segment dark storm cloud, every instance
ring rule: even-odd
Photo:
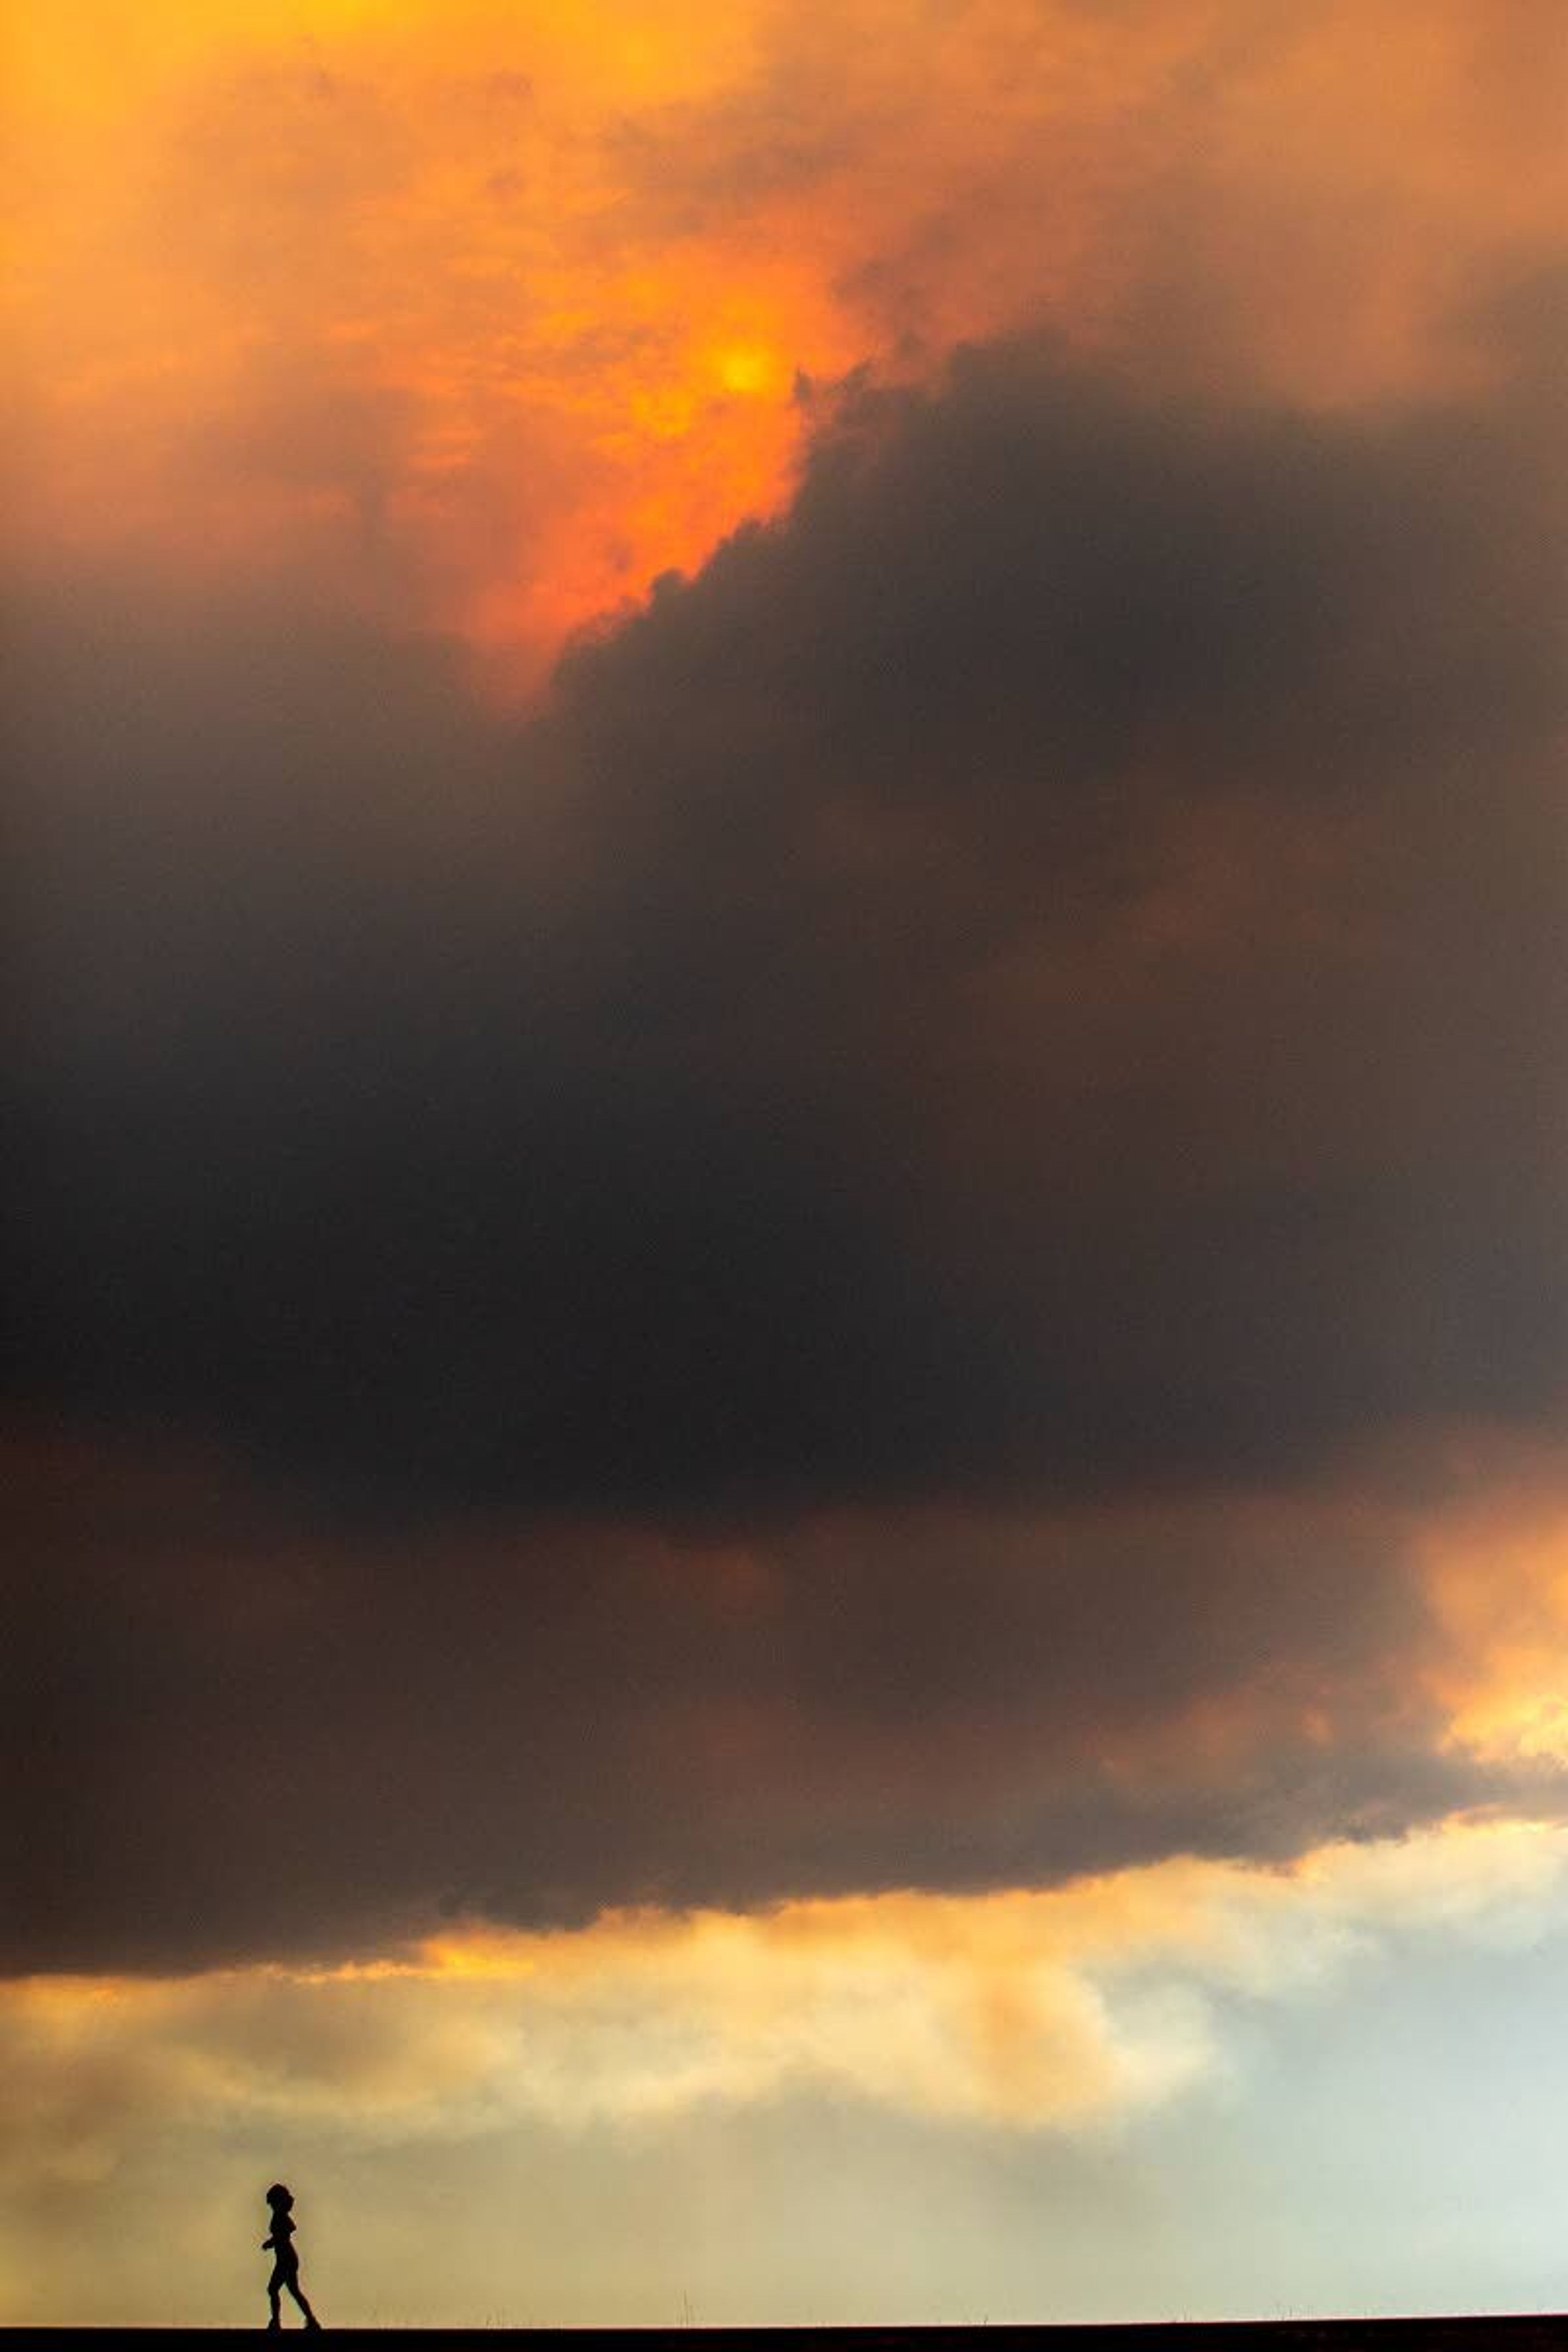
[[[1440,1719],[1409,1676],[1427,1640],[1399,1513],[1330,1499],[1029,1514],[958,1509],[837,1514],[737,1538],[674,1538],[634,1523],[552,1519],[410,1539],[348,1540],[215,1460],[151,1447],[93,1449],[34,1433],[5,1454],[16,1543],[0,1678],[0,1743],[8,1787],[3,1969],[176,1967],[202,1961],[375,1951],[470,1916],[539,1924],[579,1922],[607,1903],[754,1905],[788,1893],[1035,1883],[1185,1851],[1284,1858],[1327,1834],[1381,1835],[1519,1783],[1437,1751]]]
[[[141,1471],[56,1478],[26,1541],[10,1738],[27,1715],[18,1960],[294,1947],[416,1922],[443,1902],[542,1917],[643,1892],[742,1900],[811,1886],[1027,1877],[1189,1844],[1258,1852],[1440,1810],[1468,1785],[1388,1664],[1422,1636],[1395,1528],[1367,1539],[1322,1504],[1261,1530],[1226,1493],[1302,1486],[1351,1449],[1430,1421],[1551,1422],[1563,1340],[1560,490],[1533,310],[1508,385],[1461,404],[1350,417],[1147,399],[1030,340],[963,354],[939,392],[849,395],[826,422],[796,505],[564,666],[549,715],[521,728],[480,716],[449,657],[298,612],[136,610],[99,592],[37,603],[11,633],[20,796],[13,1150],[15,1396],[37,1417],[247,1475],[130,1542],[107,1506]],[[1205,1698],[1243,1723],[1242,1763],[1209,1780],[1150,1760]]]
[[[23,1147],[11,1166],[30,1266],[23,1382],[65,1410],[173,1415],[373,1499],[704,1507],[1017,1482],[1081,1486],[1300,1465],[1367,1425],[1431,1413],[1542,1412],[1561,1373],[1561,857],[1549,757],[1563,717],[1557,505],[1528,401],[1369,422],[1155,406],[1027,342],[965,356],[941,395],[865,397],[825,439],[795,509],[564,669],[555,716],[505,745],[464,709],[438,659],[300,625],[163,640],[113,615],[25,644]]]

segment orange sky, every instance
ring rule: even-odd
[[[1252,375],[1312,400],[1351,400],[1466,372],[1464,340],[1440,327],[1479,254],[1546,236],[1563,206],[1562,146],[1537,7],[1438,0],[1388,44],[1375,10],[1327,0],[1293,16],[1199,0],[1139,0],[1113,10],[1033,0],[854,0],[823,14],[752,0],[538,0],[521,7],[471,0],[87,0],[67,12],[23,12],[11,28],[12,351],[19,361],[19,528],[28,564],[93,560],[186,576],[279,579],[303,566],[314,587],[401,625],[454,626],[537,667],[572,627],[639,595],[661,569],[693,566],[744,516],[778,508],[802,441],[796,378],[930,367],[957,339],[1040,318],[1180,373]]]

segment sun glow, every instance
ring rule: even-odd
[[[1111,335],[1137,258],[1117,242],[1126,177],[1164,168],[1124,126],[1160,120],[1165,93],[1205,55],[1209,11],[1172,5],[1107,36],[1088,13],[985,0],[936,16],[893,0],[853,0],[842,21],[697,0],[230,0],[208,9],[94,0],[64,13],[25,12],[11,46],[8,204],[15,251],[7,333],[22,398],[11,529],[34,564],[129,562],[184,583],[278,578],[303,566],[315,591],[399,627],[454,629],[540,673],[572,630],[636,602],[662,572],[692,570],[747,516],[776,513],[797,477],[807,413],[794,386],[872,370],[931,371],[960,341],[1043,320],[1087,341]],[[1218,165],[1263,189],[1258,243],[1197,218],[1207,282],[1247,370],[1286,374],[1304,397],[1356,398],[1435,364],[1424,319],[1441,309],[1462,239],[1526,232],[1557,202],[1562,174],[1520,174],[1504,143],[1458,142],[1450,117],[1471,87],[1463,10],[1440,7],[1422,50],[1419,86],[1384,90],[1399,135],[1373,138],[1360,58],[1376,30],[1345,11],[1310,88],[1308,138],[1288,47],[1262,79],[1215,99]],[[1375,278],[1359,234],[1350,274],[1309,183],[1323,152],[1384,225]],[[1310,198],[1313,239],[1291,232]],[[1272,267],[1280,238],[1300,266]]]
[[[788,378],[776,353],[763,347],[744,345],[728,348],[719,354],[716,364],[719,380],[724,390],[736,394],[755,395],[776,393]]]

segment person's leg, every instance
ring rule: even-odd
[[[307,2327],[316,2327],[319,2324],[315,2319],[310,2305],[300,2285],[298,2271],[294,2270],[290,2273],[287,2281],[289,2294],[303,2315]]]
[[[268,2284],[268,2293],[270,2309],[268,2329],[280,2329],[280,2273],[276,2267]]]

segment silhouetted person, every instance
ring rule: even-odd
[[[270,2308],[269,2329],[280,2329],[280,2294],[285,2287],[301,2311],[307,2329],[320,2326],[299,2284],[299,2258],[292,2243],[295,2226],[290,2217],[293,2200],[289,2190],[283,2184],[275,2184],[265,2192],[272,2219],[271,2233],[262,2242],[262,2250],[274,2252],[274,2265],[268,2287]]]

